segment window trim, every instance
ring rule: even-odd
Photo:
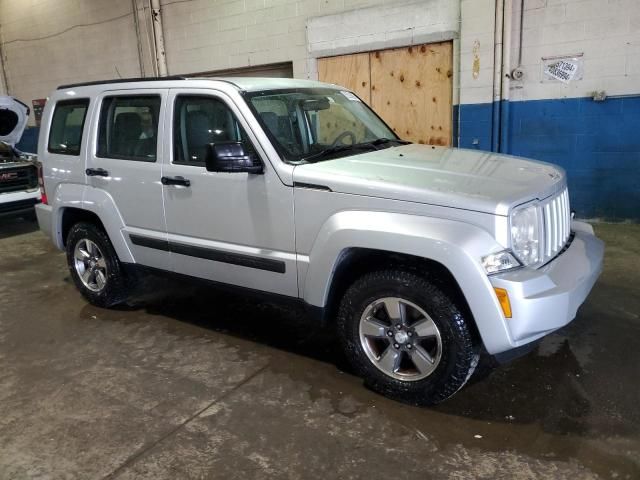
[[[178,117],[180,113],[176,107],[179,97],[202,98],[220,102],[227,108],[237,124],[244,132],[246,136],[246,140],[251,146],[259,160],[264,166],[264,162],[259,152],[254,143],[251,139],[246,127],[242,123],[239,117],[234,111],[230,103],[226,101],[223,97],[214,94],[198,93],[180,92],[175,95],[173,99],[171,125],[171,165],[206,168],[206,162],[197,162],[177,161],[175,152],[177,147],[176,136],[180,133],[180,129],[176,128]]]
[[[148,163],[157,163],[160,149],[160,127],[163,115],[162,109],[163,95],[159,93],[140,93],[138,94],[127,93],[123,94],[111,94],[105,95],[101,98],[99,110],[97,116],[97,122],[96,135],[95,150],[94,154],[96,158],[134,161]],[[155,135],[156,139],[156,146],[155,157],[152,159],[140,156],[133,157],[129,156],[109,154],[111,155],[102,155],[99,153],[100,147],[100,138],[102,117],[105,101],[116,98],[139,98],[141,97],[154,97],[160,99]]]
[[[84,130],[88,111],[91,103],[91,99],[87,97],[81,97],[83,98],[66,99],[57,101],[54,106],[48,131],[47,146],[47,152],[59,155],[73,156],[78,157],[81,155],[83,143],[85,139]],[[77,153],[74,149],[71,153],[68,149],[65,150],[51,147],[51,136],[55,115],[59,106],[72,105],[76,104],[79,105],[83,103],[86,106],[80,128],[80,141]]]

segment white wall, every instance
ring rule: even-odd
[[[527,100],[590,96],[591,92],[604,90],[609,95],[637,94],[640,89],[640,0],[524,0],[525,8],[522,57],[525,76],[522,82],[512,82],[511,97],[515,100]],[[566,85],[559,82],[547,81],[543,75],[542,58],[552,56],[582,54],[583,72],[581,80],[575,80]],[[513,47],[511,61],[514,67],[517,63],[517,51],[519,32],[520,2],[515,1],[513,16]]]
[[[453,0],[200,0],[186,1],[162,0],[164,31],[169,74],[180,74],[289,61],[293,62],[295,77],[317,78],[315,58],[319,56],[405,45],[430,41],[454,39],[454,100],[462,94],[462,101],[480,101],[490,97],[493,27],[493,0],[462,0],[461,4]],[[148,0],[0,0],[0,24],[5,51],[10,93],[26,101],[45,96],[58,84],[96,79],[136,76],[141,74],[139,50],[146,75],[153,75],[154,54],[150,28]],[[480,40],[481,74],[476,80],[472,78],[472,51],[475,40]],[[133,3],[137,6],[140,41],[138,48],[133,16]],[[458,65],[463,70],[458,84]],[[337,27],[328,26],[336,21]]]
[[[460,104],[466,104],[487,103],[492,102],[493,90],[495,0],[461,0],[460,52],[459,57],[460,66],[459,71]],[[477,69],[477,75],[474,75],[474,63]]]
[[[459,35],[459,4],[448,0],[404,0],[382,5],[322,16],[309,18],[307,24],[308,51],[312,57],[330,56],[423,43],[457,39]]]
[[[162,0],[165,41],[169,74],[180,74],[292,61],[296,77],[317,78],[315,58],[319,56],[448,39],[454,39],[454,100],[463,104],[492,102],[495,0],[192,0],[188,1]],[[45,96],[58,84],[96,79],[124,77],[154,74],[148,0],[0,0],[0,39],[3,43],[9,92],[27,102]],[[610,95],[633,93],[640,84],[640,0],[524,0],[525,8],[523,52],[524,81],[512,83],[511,98],[515,100],[585,96],[596,90],[604,90]],[[566,85],[543,80],[541,57],[583,52],[584,69],[581,80]],[[512,66],[516,66],[519,31],[519,0],[513,0]],[[138,43],[134,21],[134,4],[139,21]]]
[[[306,22],[310,18],[378,4],[388,4],[397,3],[392,0],[203,0],[175,3],[170,0],[162,0],[165,37],[168,67],[171,73],[179,74],[292,61],[296,78],[306,78],[310,71],[307,61],[308,56],[307,49]]]
[[[61,84],[97,79],[139,76],[140,72],[136,36],[133,21],[133,9],[131,0],[88,1],[74,0],[0,0],[0,23],[4,56],[4,66],[7,73],[9,93],[30,105],[32,99],[46,97],[52,89]]]

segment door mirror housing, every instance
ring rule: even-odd
[[[248,151],[242,142],[230,141],[232,142],[220,142],[208,144],[205,162],[207,171],[213,172],[244,173],[259,174],[263,173],[263,165],[256,153],[253,151]]]

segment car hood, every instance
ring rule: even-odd
[[[29,112],[29,107],[13,97],[7,96],[0,96],[0,141],[14,147],[19,142],[27,124]]]
[[[543,199],[563,188],[566,183],[564,170],[551,164],[505,155],[481,151],[412,144],[308,164],[296,166],[293,175],[295,183],[327,187],[337,192],[378,197],[445,206],[502,215],[507,215],[511,207],[536,198]]]

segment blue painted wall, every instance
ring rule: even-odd
[[[572,207],[580,218],[602,218],[612,220],[629,219],[640,222],[640,95],[621,98],[611,98],[601,102],[595,102],[590,98],[563,99],[510,102],[506,137],[508,148],[506,153],[542,160],[557,164],[566,169],[568,174]],[[491,150],[493,104],[484,104],[459,106],[459,143],[461,147]]]
[[[37,153],[37,146],[39,131],[39,127],[27,127],[23,133],[20,142],[15,146],[21,151],[31,153]]]
[[[491,149],[492,127],[492,115],[493,107],[491,103],[484,103],[482,104],[467,104],[459,105],[457,109],[459,117],[458,130],[458,146],[461,148],[473,148],[490,151]]]

